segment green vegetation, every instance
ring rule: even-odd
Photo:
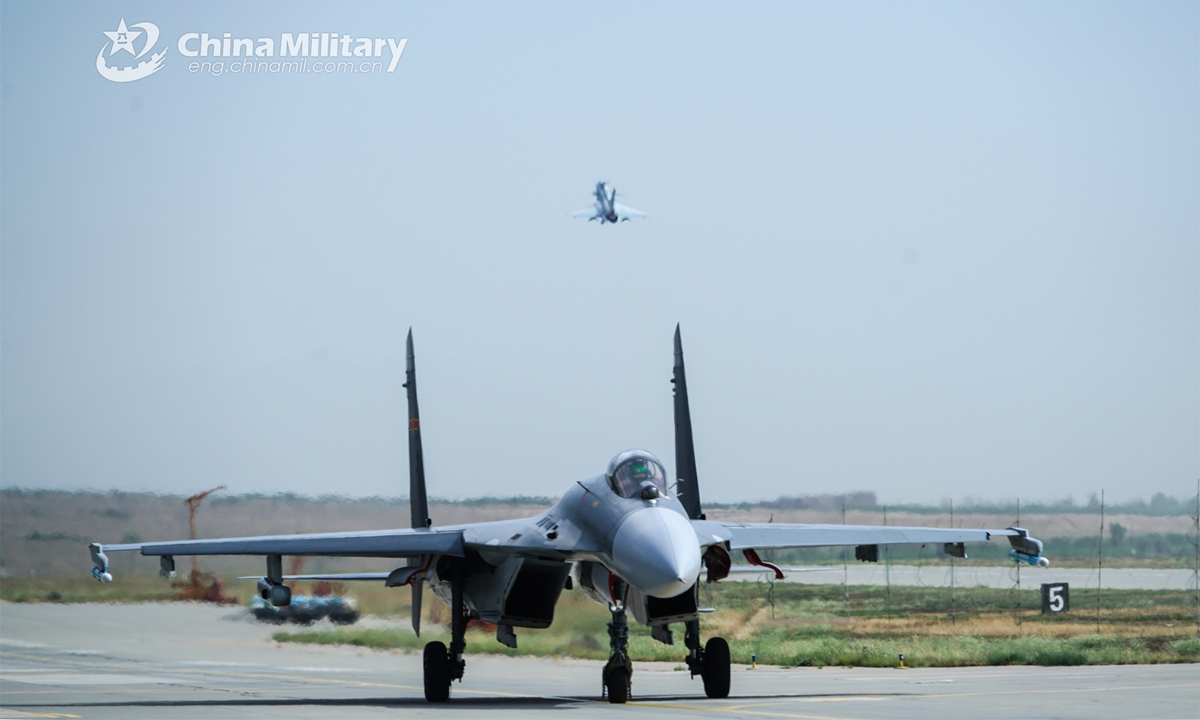
[[[1149,502],[1139,499],[1118,503],[1107,503],[1104,508],[1109,515],[1123,514],[1161,516],[1188,515],[1196,511],[1196,495],[1185,497],[1172,497],[1160,492],[1152,496]],[[1029,514],[1098,514],[1100,510],[1100,498],[1093,492],[1085,504],[1077,504],[1072,497],[1053,502],[1021,501],[1019,511]],[[965,514],[1004,514],[1015,515],[1018,509],[1016,500],[993,501],[969,498],[954,504],[955,512]],[[943,507],[901,504],[887,506],[892,511],[928,514],[943,514],[947,512],[949,503],[945,502]]]
[[[38,542],[69,541],[76,543],[85,543],[90,541],[78,535],[61,532],[42,533],[35,530],[24,536],[25,541]]]
[[[1012,664],[1057,665],[1129,663],[1200,662],[1200,646],[1192,591],[1103,590],[1098,621],[1096,590],[1072,588],[1070,614],[1041,616],[1038,590],[959,588],[952,594],[945,588],[859,586],[778,584],[731,582],[702,586],[702,603],[717,610],[704,618],[705,636],[718,634],[729,639],[734,662],[748,664],[753,654],[759,663],[779,665],[895,666],[901,652],[910,667]],[[419,640],[408,627],[409,593],[372,584],[355,584],[334,590],[355,597],[362,614],[392,621],[344,628],[276,633],[275,640],[416,651],[432,638],[446,640],[449,609],[426,592],[423,634]],[[494,641],[495,627],[474,623],[468,633],[468,653],[561,656],[598,660],[606,659],[608,610],[569,590],[562,595],[552,627],[546,630],[518,630],[519,648],[512,650]],[[127,575],[112,584],[100,584],[89,577],[70,579],[8,578],[0,581],[0,599],[13,602],[124,602],[171,601],[175,591],[169,582],[150,575]],[[673,647],[652,641],[646,628],[631,625],[630,649],[635,660],[680,662],[683,651],[680,625]],[[227,589],[249,600],[253,592],[253,583],[225,578]],[[299,582],[296,593],[311,591]]]
[[[0,581],[0,599],[11,602],[53,602],[70,603],[93,602],[110,602],[127,603],[172,600],[175,592],[170,583],[155,575],[142,575],[123,576],[120,581],[109,584],[100,583],[90,576],[67,579],[53,578],[10,577]]]
[[[952,600],[947,589],[851,587],[847,596],[843,586],[774,585],[772,607],[761,584],[729,583],[704,588],[702,600],[718,609],[705,619],[706,634],[721,634],[729,640],[734,661],[749,665],[753,654],[760,663],[778,665],[896,666],[900,652],[913,667],[1022,664],[1049,665],[1186,662],[1200,662],[1200,648],[1192,593],[1183,591],[1103,591],[1097,629],[1095,590],[1074,589],[1071,614],[1042,617],[1037,590],[957,589]],[[475,625],[467,633],[467,653],[576,657],[600,660],[607,657],[607,610],[570,591],[564,595],[550,630],[518,630],[519,647],[511,650],[494,641],[494,627]],[[420,640],[403,624],[387,628],[350,628],[274,634],[277,641],[348,645],[381,649],[416,650],[431,639],[446,639],[444,606],[436,603]],[[647,628],[631,627],[630,648],[634,660],[678,662],[684,653],[680,636],[673,647],[652,641]]]
[[[748,510],[756,509],[781,510],[809,509],[835,511],[843,509],[850,510],[885,511],[930,515],[947,515],[950,509],[949,500],[938,505],[920,504],[900,504],[880,505],[874,492],[861,491],[842,494],[828,494],[801,496],[782,496],[773,500],[733,503],[704,502],[707,509]],[[1093,492],[1086,503],[1080,504],[1070,497],[1054,501],[1021,501],[1019,507],[1017,499],[989,500],[969,497],[954,503],[955,512],[963,515],[976,514],[1017,516],[1018,511],[1031,515],[1088,514],[1100,514],[1100,497]],[[1168,516],[1189,515],[1197,510],[1197,497],[1171,497],[1160,492],[1153,495],[1149,502],[1141,498],[1119,503],[1107,503],[1105,509],[1109,515],[1123,514],[1152,516]]]

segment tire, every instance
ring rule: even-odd
[[[608,673],[605,679],[608,698],[609,702],[613,704],[623,704],[628,701],[629,691],[629,675],[627,669],[623,666],[614,666]]]
[[[424,648],[423,662],[424,674],[424,688],[426,700],[430,702],[445,702],[449,700],[451,678],[450,673],[450,660],[446,646],[442,642],[434,641],[426,644]]]
[[[728,644],[724,638],[714,637],[707,641],[704,652],[702,677],[706,696],[713,699],[722,699],[728,697],[730,690],[730,653]]]

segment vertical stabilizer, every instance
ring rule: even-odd
[[[674,339],[674,371],[672,381],[674,385],[675,457],[676,476],[678,481],[677,490],[680,501],[691,519],[699,519],[703,518],[699,491],[693,438],[679,325],[677,324]]]
[[[416,528],[424,528],[430,526],[423,461],[423,456],[420,427],[412,333],[411,327],[407,336],[406,381],[404,385],[407,391],[408,413],[408,442],[409,458],[411,527]]]
[[[412,332],[410,327],[406,344],[406,381],[404,385],[407,391],[408,411],[408,436],[410,491],[409,495],[412,528],[427,528],[432,524],[429,515],[424,473],[423,456],[420,428]],[[422,602],[423,584],[422,578],[414,578],[411,584],[412,590],[412,627],[419,638]],[[410,558],[409,566],[423,564],[420,558]]]

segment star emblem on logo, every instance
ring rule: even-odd
[[[132,55],[137,55],[132,44],[133,40],[141,35],[143,31],[137,30],[130,31],[127,27],[123,17],[116,31],[103,31],[106,36],[112,41],[112,47],[109,53],[110,56],[114,54],[119,50],[124,50],[128,52]]]
[[[105,61],[106,53],[109,58],[121,49],[133,55],[133,62],[152,52],[160,36],[160,30],[156,24],[149,22],[139,22],[127,27],[126,21],[122,18],[117,29],[113,31],[101,31],[109,39],[100,50],[96,58],[96,68],[100,75],[109,81],[124,83],[148,77],[161,69],[168,51],[166,47],[135,66],[109,66]],[[142,38],[142,47],[139,52],[134,49],[133,41]]]

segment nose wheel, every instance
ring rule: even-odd
[[[610,640],[610,657],[603,670],[603,691],[610,703],[623,704],[629,700],[631,685],[632,663],[628,655],[628,626],[624,608],[612,609],[612,622],[608,624]]]
[[[623,704],[628,701],[630,688],[630,675],[628,669],[622,665],[616,665],[606,668],[604,682],[609,702],[613,704]]]

